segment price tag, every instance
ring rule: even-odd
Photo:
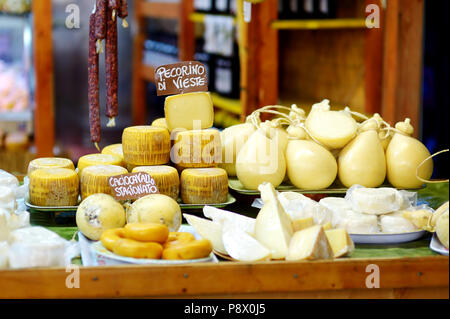
[[[168,65],[159,66],[155,71],[155,79],[158,97],[159,96],[188,93],[191,92],[204,92],[208,91],[207,69],[202,63],[194,61],[190,61],[186,62],[182,62]]]
[[[120,201],[125,200],[135,200],[150,194],[155,194],[159,193],[156,183],[152,177],[148,173],[140,172],[135,173],[125,174],[108,177],[108,182],[114,196],[116,200]]]

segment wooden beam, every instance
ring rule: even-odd
[[[367,114],[382,113],[382,108],[381,104],[382,96],[382,86],[383,64],[383,41],[384,19],[384,11],[381,0],[366,0],[366,6],[375,5],[380,9],[380,28],[369,28],[366,30],[365,49],[365,110]]]
[[[189,61],[194,59],[195,49],[195,37],[194,22],[189,19],[194,10],[193,0],[181,0],[180,7],[178,11],[179,17],[179,33],[178,37],[179,57],[180,61]]]
[[[142,125],[146,124],[147,117],[146,90],[146,79],[142,76],[149,74],[143,72],[149,71],[147,69],[142,67],[143,59],[143,47],[145,39],[144,27],[145,25],[145,19],[141,13],[140,10],[143,0],[136,0],[135,12],[134,14],[136,26],[136,33],[133,40],[132,83],[132,121],[133,125]]]
[[[155,2],[151,2],[147,1],[137,0],[136,3],[136,11],[139,17],[148,18],[173,19],[178,19],[180,10],[180,3]],[[186,0],[182,0],[183,2]]]
[[[38,157],[53,156],[53,150],[55,142],[54,113],[53,53],[52,32],[52,4],[51,0],[43,0],[41,1],[32,1],[32,9],[34,22],[33,31],[34,53],[35,81],[35,105],[34,126],[35,144]]]
[[[243,1],[239,0],[237,17],[239,32],[239,43],[241,70],[241,101],[243,112],[241,116],[241,120],[245,120],[246,116],[250,114],[255,110],[266,105],[276,104],[278,100],[278,31],[271,26],[271,23],[277,19],[277,5],[276,1],[266,1],[262,3],[252,5],[252,19],[250,23],[244,23],[242,12]]]
[[[69,289],[66,284],[74,274],[64,268],[0,271],[0,281],[2,285],[0,292],[0,298],[4,299],[23,298],[123,298],[168,297],[229,296],[244,295],[258,297],[269,295],[276,296],[303,294],[324,298],[328,296],[335,297],[342,291],[344,297],[358,298],[360,296],[384,297],[403,297],[411,290],[435,290],[433,297],[448,298],[449,270],[448,257],[439,256],[435,257],[381,259],[340,259],[332,261],[300,262],[277,261],[250,263],[229,262],[179,265],[143,265],[99,267],[79,267],[79,288]],[[366,272],[369,265],[378,265],[380,278],[379,289],[368,289],[366,282],[372,272]],[[425,294],[416,294],[411,297],[426,298]]]
[[[424,12],[424,0],[398,0],[387,2],[386,17],[386,27],[384,45],[384,61],[382,107],[382,113],[385,120],[393,124],[407,117],[411,119],[412,123],[416,129],[415,134],[416,138],[420,136],[421,116],[422,71]]]

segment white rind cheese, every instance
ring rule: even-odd
[[[226,223],[231,224],[233,228],[238,228],[242,230],[251,235],[254,235],[255,229],[256,219],[235,213],[209,206],[205,206],[203,210],[204,216],[213,220],[213,221],[223,225]]]
[[[401,213],[396,213],[385,215],[380,217],[380,221],[381,231],[384,233],[401,233],[414,232],[419,230],[414,224],[414,223],[407,219],[403,217],[402,211]]]
[[[55,233],[43,227],[36,226],[38,227],[32,227],[22,228],[11,232],[8,240],[10,244],[9,249],[9,266],[13,269],[22,268],[45,267],[60,267],[65,266],[66,262],[65,252],[67,246],[67,242]]]
[[[227,225],[226,221],[223,229],[223,233],[222,237],[225,248],[229,256],[237,260],[242,261],[251,262],[265,260],[270,260],[271,254],[270,250],[265,247],[258,241],[253,237],[241,229],[237,228],[233,225]]]
[[[357,185],[352,187],[347,191],[346,198],[351,204],[354,211],[367,214],[382,215],[398,211],[402,206],[404,201],[403,198],[397,190],[392,188],[367,188]]]
[[[9,211],[9,212],[13,212],[16,210],[17,206],[16,198],[14,193],[12,189],[8,187],[4,186],[0,186],[0,208],[2,208]]]

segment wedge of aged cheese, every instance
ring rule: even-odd
[[[218,168],[196,168],[192,169],[186,169],[181,172],[181,198],[184,203],[189,204],[217,204],[226,202],[228,194],[228,176],[225,170]]]
[[[101,152],[102,154],[106,154],[118,156],[122,158],[122,159],[124,163],[123,151],[122,144],[120,143],[116,144],[114,144],[104,147]]]
[[[184,217],[188,223],[188,224],[192,226],[202,238],[208,239],[211,243],[214,250],[218,252],[223,254],[227,254],[223,241],[222,236],[222,227],[219,223],[188,214],[183,214]]]
[[[324,230],[322,226],[317,225],[295,233],[290,242],[288,251],[286,256],[286,260],[291,261],[316,260],[327,259],[332,259],[334,255]]]
[[[4,186],[0,186],[0,208],[2,208],[9,211],[9,212],[13,212],[16,210],[17,206],[15,195],[12,189],[8,187]]]
[[[66,253],[67,242],[57,234],[43,227],[37,226],[18,229],[10,233],[9,240],[9,266],[13,269],[20,268],[43,267],[64,267],[67,261],[65,251]]]
[[[115,165],[124,167],[126,165],[125,164],[120,156],[107,154],[89,154],[83,156],[79,158],[77,167],[79,176],[81,177],[81,174],[84,168],[91,166],[98,165]]]
[[[307,217],[305,218],[297,219],[293,221],[293,228],[294,232],[300,231],[307,228],[314,226],[314,221],[313,217]]]
[[[114,196],[113,192],[110,186],[108,181],[109,177],[128,173],[127,169],[121,166],[113,165],[94,165],[85,168],[81,174],[80,184],[80,188],[81,196],[82,200],[93,194],[102,193]]]
[[[255,232],[255,227],[256,219],[252,218],[236,213],[224,210],[209,206],[205,206],[203,209],[204,216],[211,219],[215,222],[219,223],[223,226],[226,222],[230,226],[240,229],[253,236]]]
[[[223,227],[222,239],[223,239],[224,246],[229,256],[237,260],[242,261],[251,262],[265,260],[270,260],[271,255],[271,251],[265,247],[258,241],[253,237],[246,232],[239,228],[236,228],[235,225],[231,225],[226,221]]]
[[[301,194],[293,192],[284,192],[280,194],[279,193],[278,197],[284,209],[288,214],[292,221],[303,218],[311,217],[314,219],[314,223],[318,225],[323,225],[327,223],[332,221],[332,212],[325,207],[321,205],[315,201]]]
[[[122,145],[125,162],[129,165],[137,166],[162,165],[167,164],[170,159],[170,154],[171,144],[169,132],[165,129],[160,127],[146,126],[132,126],[134,127],[129,127],[124,130],[122,136]]]
[[[382,215],[398,211],[401,207],[403,203],[403,198],[397,190],[393,188],[367,188],[357,185],[352,187],[347,191],[346,198],[351,204],[354,211],[367,214]]]
[[[72,160],[66,158],[50,157],[44,157],[42,158],[38,158],[31,161],[28,166],[28,177],[34,170],[38,169],[43,168],[65,168],[74,170],[75,168],[73,163]]]
[[[289,244],[293,234],[293,227],[289,216],[285,211],[278,198],[275,190],[272,184],[268,183],[263,183],[259,188],[264,205],[260,211],[256,219],[255,230],[255,239],[270,250],[272,251],[272,259],[284,259],[288,251]]]
[[[171,131],[178,129],[184,129],[188,130],[199,129],[206,129],[213,126],[214,114],[213,102],[210,93],[206,92],[194,92],[196,93],[191,93],[168,96],[165,101],[165,116],[168,128]]]
[[[180,184],[180,180],[178,172],[174,167],[168,166],[140,166],[133,168],[132,172],[143,172],[147,173],[154,179],[158,189],[159,193],[166,195],[174,199],[174,200],[178,200],[179,196]]]
[[[8,244],[6,241],[2,241],[1,243],[0,241],[0,270],[3,269],[7,269],[9,265],[8,264]]]
[[[181,131],[175,134],[174,143],[171,154],[171,159],[180,169],[189,168],[193,168],[216,167],[221,162],[222,154],[220,134],[218,130],[214,129],[207,129],[203,130],[199,130]]]
[[[354,252],[355,246],[353,241],[345,229],[333,229],[331,230],[326,230],[325,233],[332,249],[333,250],[334,258],[337,258],[345,256],[349,256]]]
[[[79,188],[79,179],[77,174],[74,170],[63,168],[57,168],[53,169],[40,169],[33,171],[30,175],[29,195],[31,203],[38,206],[74,206],[78,204]]]
[[[419,229],[409,220],[403,217],[402,211],[397,213],[388,214],[380,217],[380,221],[381,231],[384,233],[394,234],[399,233],[404,233],[418,231]]]

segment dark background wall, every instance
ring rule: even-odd
[[[432,154],[449,147],[448,127],[449,125],[449,60],[448,41],[449,7],[450,1],[446,0],[427,0],[425,3],[425,28],[424,51],[423,86],[423,134],[422,139]],[[436,167],[434,177],[437,178],[448,178],[449,174],[448,155],[443,154],[435,158]]]

